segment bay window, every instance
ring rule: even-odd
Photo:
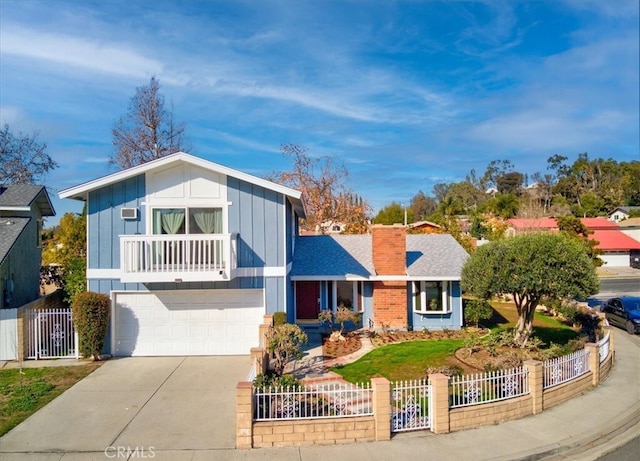
[[[334,311],[341,307],[345,307],[355,312],[362,312],[363,307],[362,300],[362,283],[355,281],[334,281],[327,283],[327,300],[327,304],[330,309]]]

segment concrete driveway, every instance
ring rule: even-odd
[[[105,459],[104,454],[107,447],[119,447],[174,451],[200,449],[233,449],[235,445],[235,389],[238,381],[245,379],[250,368],[250,356],[231,356],[227,357],[190,357],[120,358],[109,361],[0,439],[0,455],[32,453],[51,454],[57,452],[95,454],[98,459]]]

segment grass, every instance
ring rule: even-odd
[[[455,350],[462,346],[463,340],[458,339],[454,340],[420,341],[412,341],[378,347],[355,362],[339,367],[332,367],[333,371],[343,376],[348,381],[354,383],[368,381],[371,377],[381,376],[391,380],[403,380],[421,378],[426,376],[426,364],[434,366],[444,365],[449,357],[453,356]]]
[[[66,367],[52,367],[0,370],[0,437],[73,385],[99,367],[101,363],[89,363],[85,365]]]
[[[464,340],[441,339],[441,340],[411,341],[379,347],[370,352],[355,362],[342,366],[330,368],[349,382],[355,383],[368,381],[373,377],[382,376],[391,381],[399,380],[420,379],[426,377],[426,367],[438,367],[449,364],[454,357],[455,351],[462,346]],[[534,320],[534,335],[548,345],[552,343],[564,345],[579,334],[568,326],[551,317],[536,313]],[[494,333],[514,327],[519,317],[513,304],[503,303],[493,303],[494,314],[490,320],[483,324]]]
[[[537,312],[534,315],[533,330],[533,334],[548,346],[552,343],[563,345],[580,336],[573,328],[561,322],[555,317],[548,316]],[[518,319],[518,315],[514,305],[511,303],[491,303],[495,314],[483,324],[494,333],[511,328],[515,328]]]

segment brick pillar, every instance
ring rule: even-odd
[[[384,378],[377,377],[371,379],[372,388],[373,408],[375,423],[375,440],[378,441],[390,440],[391,436],[391,391],[390,382]]]
[[[236,389],[236,449],[248,449],[252,448],[252,430],[253,404],[252,383],[243,381],[238,383]]]
[[[585,348],[589,353],[588,364],[589,362],[589,368],[592,374],[592,386],[596,387],[599,383],[600,379],[600,370],[599,349],[599,345],[596,343],[585,343]]]
[[[256,364],[256,375],[265,374],[268,364],[266,358],[266,351],[261,347],[255,347],[250,349],[251,364]]]
[[[535,360],[525,360],[524,365],[528,371],[529,388],[532,401],[532,412],[534,415],[543,412],[544,376],[543,363]]]
[[[259,337],[259,343],[260,347],[264,347],[266,344],[266,335],[270,327],[270,324],[262,323],[264,324],[259,325],[259,333],[258,331]]]
[[[449,377],[441,373],[429,374],[429,381],[431,385],[431,392],[430,399],[432,399],[432,406],[433,414],[430,415],[432,431],[437,434],[450,433],[449,396]]]

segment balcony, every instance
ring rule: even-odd
[[[159,282],[218,281],[230,280],[237,265],[237,234],[163,234],[161,235],[124,235],[120,237],[121,274],[120,278],[123,283],[132,282],[148,283]]]

